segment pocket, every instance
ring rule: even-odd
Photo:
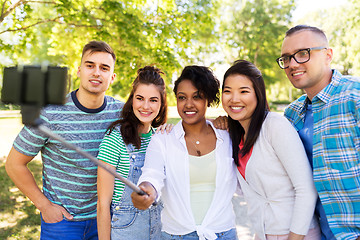
[[[346,132],[340,132],[342,133],[330,134],[326,134],[322,136],[322,143],[325,150],[322,152],[324,161],[327,166],[333,169],[341,171],[346,171],[358,165],[359,159],[358,149],[356,147],[352,137],[350,133]],[[346,161],[343,160],[346,159]]]
[[[41,224],[48,225],[54,225],[59,224],[65,222],[67,222],[66,218],[64,216],[63,219],[57,222],[51,223],[45,222],[42,216],[41,217]]]
[[[118,212],[113,214],[111,222],[111,227],[114,228],[126,228],[132,225],[135,221],[138,214],[138,212],[128,211],[124,212]]]

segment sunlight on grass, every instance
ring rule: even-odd
[[[7,175],[5,169],[5,159],[3,156],[0,160],[0,182],[2,183],[0,187],[0,239],[17,240],[30,239],[39,239],[40,235],[40,217],[39,212],[28,198],[25,197],[13,183]],[[41,185],[41,171],[42,165],[40,160],[36,159],[29,163],[29,167],[33,173],[37,183]]]

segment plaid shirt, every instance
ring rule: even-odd
[[[330,227],[337,239],[356,239],[360,234],[360,79],[348,76],[344,76],[334,69],[330,84],[313,98],[312,103],[314,123],[313,136],[313,174],[315,185],[327,216]],[[304,95],[290,104],[285,111],[285,115],[298,131],[303,128],[307,102],[309,101],[306,95]]]

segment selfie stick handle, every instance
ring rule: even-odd
[[[128,186],[139,195],[145,195],[147,194],[136,185],[132,182],[122,176],[118,173],[117,173],[115,169],[103,162],[94,157],[88,153],[84,151],[72,144],[66,141],[65,139],[58,135],[54,133],[48,128],[47,127],[40,124],[37,126],[39,130],[47,135],[52,138],[59,141],[67,147],[71,149],[76,151],[78,153],[91,160],[96,165],[101,167],[110,173],[121,181]]]

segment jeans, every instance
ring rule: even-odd
[[[43,218],[41,216],[41,232],[40,239],[43,240],[65,240],[63,239],[70,240],[98,240],[97,227],[97,220],[93,219],[81,221],[69,221],[65,219],[59,222],[55,223],[48,223],[44,222]]]
[[[198,240],[199,238],[196,232],[195,231],[185,235],[175,235],[169,234],[165,232],[162,232],[162,240]],[[216,233],[217,237],[217,239],[226,240],[237,240],[237,234],[235,228],[224,232]]]
[[[152,206],[148,209],[144,210],[139,210],[132,205],[131,194],[133,191],[129,186],[125,186],[123,193],[119,202],[111,204],[111,212],[112,216],[111,221],[111,239],[148,240],[161,240],[161,211],[163,207],[161,200],[156,206]],[[135,183],[137,183],[142,172],[141,169],[144,166],[145,154],[133,152],[134,146],[130,144],[126,146],[129,154],[129,163],[130,161],[129,173],[127,179]]]
[[[149,209],[145,210],[139,210],[134,207],[132,208],[122,208],[113,212],[111,223],[111,239],[119,239],[150,240],[161,240],[161,226],[160,213],[163,206],[153,206]],[[114,211],[114,205],[113,208]]]

